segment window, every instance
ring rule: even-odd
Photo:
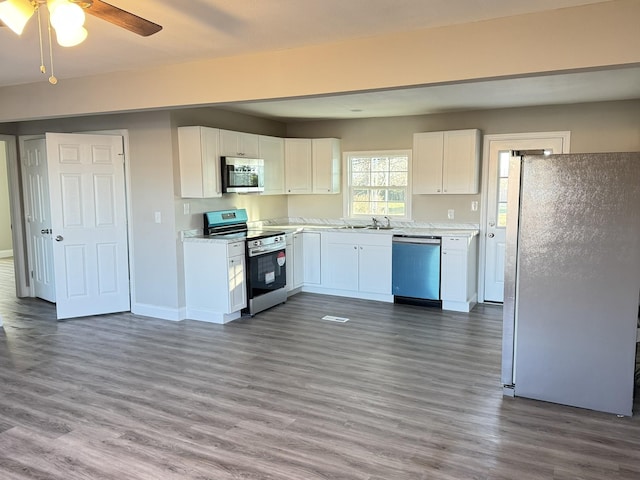
[[[409,170],[410,160],[410,151],[406,150],[397,151],[345,152],[347,173],[346,217],[353,217],[365,216],[369,217],[380,215],[399,218],[410,218]]]

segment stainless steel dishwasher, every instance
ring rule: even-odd
[[[409,303],[441,306],[440,295],[441,238],[432,236],[423,237],[404,235],[394,235],[392,242],[392,292],[395,303]]]

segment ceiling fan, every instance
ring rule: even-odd
[[[40,55],[41,59],[40,72],[47,73],[44,63],[43,40],[41,14],[41,7],[46,6],[49,13],[46,29],[49,41],[49,50],[51,74],[48,81],[52,84],[57,84],[57,79],[53,72],[53,51],[51,47],[51,30],[55,29],[57,41],[62,47],[70,47],[82,43],[86,38],[88,33],[84,26],[85,12],[144,37],[157,33],[162,30],[162,26],[141,17],[100,0],[5,0],[0,2],[0,26],[7,26],[20,36],[26,24],[32,16],[36,13],[38,24],[38,32],[40,40]]]
[[[99,0],[68,0],[68,3],[77,5],[87,13],[142,36],[149,36],[162,30],[162,26],[103,1]],[[48,0],[7,0],[0,3],[0,26],[7,25],[2,22],[3,14],[4,10],[10,15],[14,12],[20,11],[22,16],[18,21],[24,24],[35,11],[42,5],[51,5],[59,2]],[[5,21],[9,24],[9,19]]]

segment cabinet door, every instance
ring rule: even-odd
[[[479,130],[459,130],[457,131],[448,131],[444,132],[443,170],[442,176],[443,180],[443,193],[454,194],[477,194],[479,191],[479,164],[480,134]]]
[[[385,294],[392,294],[392,289],[391,283],[392,275],[392,250],[390,246],[367,245],[359,245],[359,290],[362,292]]]
[[[219,130],[213,128],[194,126],[178,127],[179,159],[181,195],[184,198],[210,198],[222,196],[220,177]]]
[[[323,280],[323,285],[329,288],[356,291],[358,290],[358,246],[354,244],[342,243],[327,243],[326,246],[325,263],[326,276]]]
[[[259,157],[264,160],[264,190],[263,195],[285,194],[284,183],[285,176],[284,157],[284,139],[276,137],[264,136],[259,136]]]
[[[340,149],[340,140],[333,138],[324,138],[320,139],[312,139],[313,190],[313,193],[320,194],[340,193],[340,175],[341,163],[340,158],[341,154]]]
[[[304,238],[302,233],[295,233],[293,236],[293,279],[292,277],[293,288],[297,288],[302,286],[304,282]]]
[[[426,132],[414,134],[413,145],[412,165],[413,191],[414,194],[442,194],[443,155],[444,137],[444,132]]]
[[[285,189],[287,194],[305,194],[312,193],[312,152],[310,139],[291,139],[287,138],[285,140]]]
[[[238,132],[226,130],[220,130],[220,156],[240,156],[250,158],[259,158],[259,140],[258,135],[241,132]]]
[[[229,308],[227,313],[230,313],[238,311],[246,307],[246,290],[245,281],[244,254],[228,258],[228,274],[229,296]]]
[[[287,234],[287,240],[285,254],[285,270],[287,286],[287,291],[290,291],[297,287],[294,286],[294,266],[295,260],[294,256],[293,239],[293,234]]]
[[[303,251],[303,258],[304,284],[310,284],[319,285],[321,282],[321,258],[320,254],[321,246],[321,235],[317,232],[302,232],[304,248]]]
[[[467,254],[466,249],[460,249],[448,248],[443,244],[442,254],[441,275],[441,297],[443,301],[450,301],[467,302]]]

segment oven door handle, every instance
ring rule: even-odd
[[[254,248],[249,251],[249,257],[254,257],[269,253],[273,253],[286,250],[285,249],[283,244],[282,248]]]

